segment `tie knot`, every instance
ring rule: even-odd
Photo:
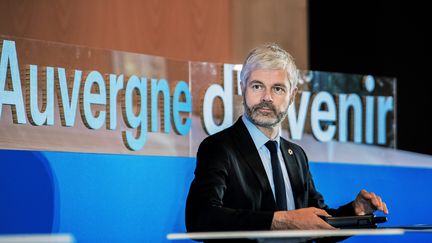
[[[265,143],[265,145],[270,152],[271,153],[277,153],[277,142],[275,141],[269,140],[269,141]]]

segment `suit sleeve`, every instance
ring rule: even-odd
[[[197,157],[197,164],[195,172],[195,176],[190,188],[186,204],[186,227],[189,232],[200,231],[251,230],[269,230],[273,217],[273,212],[263,212],[225,207],[223,201],[224,195],[227,189],[227,182],[230,175],[230,170],[232,159],[228,148],[221,141],[217,141],[210,139],[206,139],[201,144],[198,150]]]

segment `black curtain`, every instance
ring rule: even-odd
[[[390,76],[397,78],[397,148],[427,154],[432,154],[432,144],[429,139],[432,139],[432,93],[430,87],[432,83],[432,76],[429,72],[431,63],[429,52],[429,43],[426,39],[431,29],[430,22],[431,13],[427,13],[428,7],[420,1],[333,1],[309,0],[308,4],[309,36],[309,69],[314,70]]]

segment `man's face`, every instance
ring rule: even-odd
[[[286,116],[288,107],[295,94],[296,90],[290,93],[290,83],[289,83],[286,71],[280,70],[274,70],[260,69],[251,72],[249,79],[245,87],[243,87],[244,103],[245,112],[248,117],[255,125],[267,128],[271,128],[279,125]]]

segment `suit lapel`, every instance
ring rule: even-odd
[[[304,193],[302,182],[300,175],[300,171],[299,167],[298,162],[295,155],[294,156],[293,151],[285,140],[281,138],[281,149],[284,160],[288,173],[292,189],[295,202],[296,209],[301,208],[303,195]]]
[[[240,117],[234,125],[233,128],[234,130],[233,139],[235,143],[239,149],[239,151],[243,156],[244,161],[251,167],[261,185],[263,191],[271,191],[270,183],[269,182],[263,165],[260,156],[250,135],[246,127]]]

